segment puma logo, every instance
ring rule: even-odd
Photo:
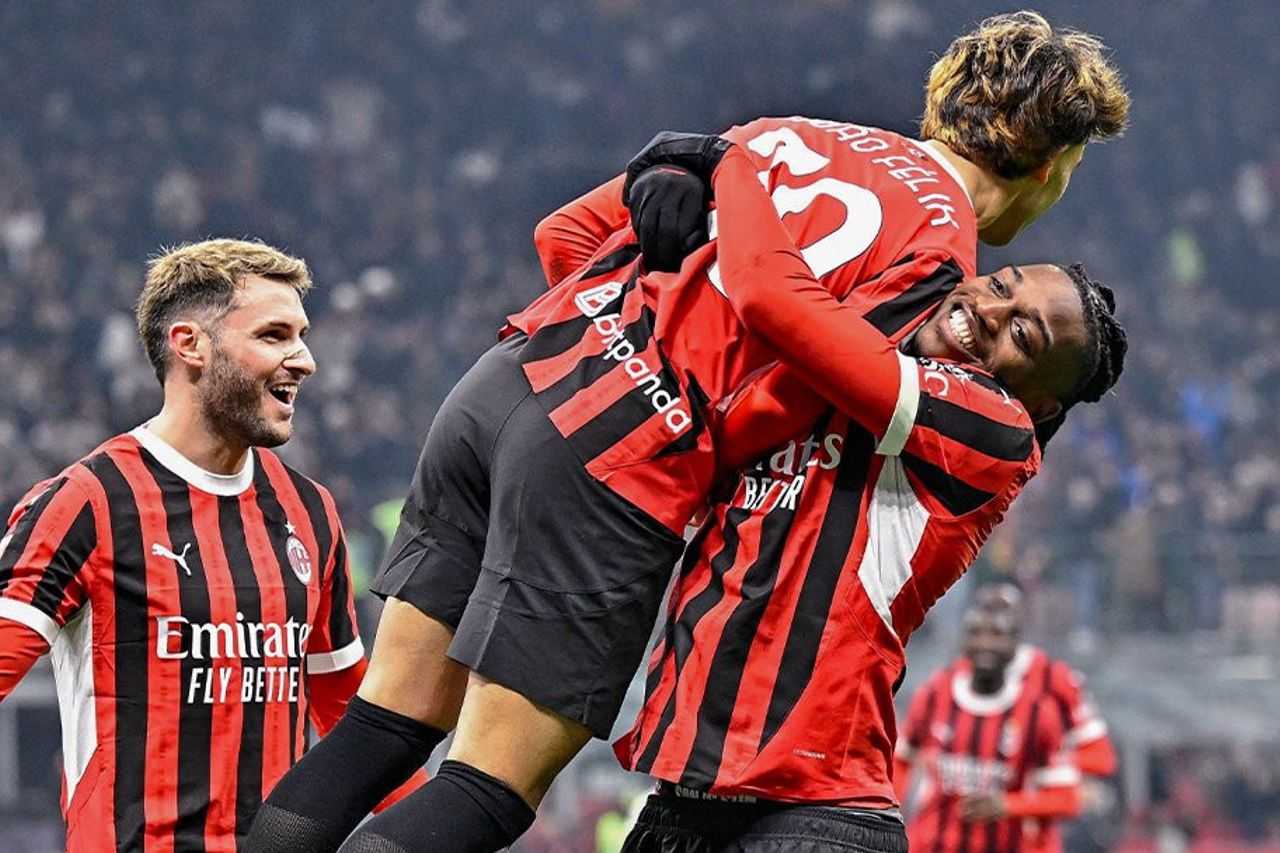
[[[183,547],[181,554],[176,554],[164,546],[159,543],[153,544],[151,551],[152,555],[165,557],[178,563],[187,575],[191,577],[191,572],[187,564],[186,559],[187,551],[191,547],[191,543],[187,542]]]

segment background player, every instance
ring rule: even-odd
[[[1080,775],[1067,740],[1070,718],[1047,684],[1048,669],[1030,673],[1018,658],[1018,626],[1009,611],[975,607],[966,614],[963,658],[932,676],[913,698],[895,761],[894,781],[904,799],[915,767],[927,773],[907,831],[913,850],[932,851],[972,850],[1013,851],[1062,849],[1055,822],[1075,815],[1080,809]]]
[[[287,442],[300,386],[316,369],[305,339],[309,325],[301,300],[312,285],[306,263],[260,243],[214,239],[176,249],[152,261],[137,307],[138,332],[164,391],[163,410],[144,425],[109,440],[57,476],[34,487],[16,507],[0,545],[0,700],[43,654],[52,651],[62,721],[68,851],[235,851],[265,793],[304,750],[308,718],[324,732],[341,716],[366,667],[355,621],[343,531],[329,491],[290,468],[267,449]]]
[[[704,497],[714,471],[708,413],[771,353],[737,327],[747,293],[728,288],[726,306],[711,249],[696,251],[677,277],[637,276],[631,233],[611,234],[581,272],[513,319],[504,345],[480,363],[491,373],[463,382],[434,425],[389,563],[374,589],[390,597],[372,670],[360,692],[369,703],[428,724],[440,736],[457,721],[459,732],[444,770],[412,807],[398,809],[363,829],[350,849],[393,843],[409,849],[423,836],[495,850],[524,830],[552,778],[592,734],[606,734],[648,630],[686,519]],[[841,297],[872,278],[895,290],[903,324],[918,315],[916,283],[933,298],[971,270],[977,235],[1003,243],[1058,199],[1088,140],[1115,134],[1123,124],[1128,99],[1094,39],[1055,33],[1037,16],[1014,16],[990,23],[938,63],[931,87],[931,133],[948,144],[930,147],[884,132],[839,122],[779,122],[772,137],[744,141],[755,160],[733,176],[752,185],[767,171],[771,189],[798,206],[789,224],[829,291]],[[337,797],[373,799],[389,782],[376,757],[401,748],[372,726],[313,755],[307,765],[362,766],[362,775],[337,792],[306,779],[307,769],[290,776],[267,805],[253,849],[279,851],[300,840],[271,826],[324,825]],[[533,396],[571,452],[559,463],[554,439],[522,452],[513,483],[495,482],[488,454],[504,450],[495,433],[511,410],[492,391],[509,385],[513,395]],[[994,90],[964,58],[981,47],[1021,52],[1040,42],[1052,45]],[[965,99],[982,90],[999,100],[997,121],[977,126],[966,115]],[[615,544],[604,566],[597,552],[581,555],[583,530]],[[437,459],[479,458],[478,473],[440,468]],[[496,376],[502,360],[519,364],[524,378],[508,382]],[[912,211],[909,221],[882,221],[881,210]],[[524,527],[541,532],[515,534],[519,544],[488,538]],[[483,404],[471,407],[469,385],[488,389]],[[564,475],[582,470],[606,489]],[[329,840],[306,839],[307,849],[328,849]],[[540,501],[518,499],[537,482]],[[1036,115],[1022,108],[1029,98],[1046,108]],[[836,314],[859,316],[831,302]]]

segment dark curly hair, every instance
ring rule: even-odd
[[[1086,343],[1078,380],[1072,388],[1060,398],[1062,409],[1057,415],[1036,425],[1036,437],[1042,449],[1062,425],[1068,410],[1078,402],[1096,402],[1117,383],[1122,373],[1128,345],[1126,331],[1114,315],[1116,303],[1113,291],[1108,287],[1090,278],[1082,264],[1074,264],[1061,268],[1073,282],[1081,300],[1086,331]]]

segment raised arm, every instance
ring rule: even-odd
[[[622,190],[625,176],[619,175],[558,209],[539,222],[534,231],[534,242],[548,287],[553,287],[580,267],[591,257],[607,237],[629,224],[629,213],[622,201]]]

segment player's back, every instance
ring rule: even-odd
[[[776,359],[767,344],[747,332],[724,293],[733,283],[720,280],[714,240],[689,255],[679,273],[644,273],[629,228],[607,239],[587,265],[510,320],[510,327],[530,335],[524,358],[525,371],[540,402],[591,473],[673,530],[679,531],[705,495],[714,474],[714,423],[716,407],[755,371]],[[840,122],[787,118],[757,120],[725,134],[751,154],[779,213],[804,258],[826,288],[840,299],[859,287],[892,287],[905,323],[918,311],[917,269],[950,262],[959,277],[973,272],[977,236],[973,209],[957,176],[924,145],[887,131]]]

